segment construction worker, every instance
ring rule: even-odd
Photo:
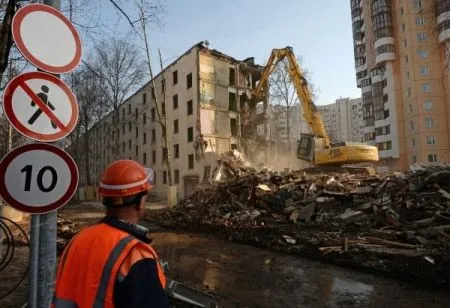
[[[99,189],[103,204],[106,208],[106,215],[100,222],[81,231],[72,239],[63,252],[59,264],[52,307],[57,308],[125,307],[129,308],[162,307],[169,307],[169,301],[165,291],[166,279],[156,253],[150,245],[151,240],[146,235],[149,231],[136,223],[144,215],[144,205],[148,194],[151,189],[146,171],[139,163],[129,160],[118,160],[109,165],[104,172]]]

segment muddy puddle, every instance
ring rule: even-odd
[[[202,290],[209,290],[217,296],[221,307],[362,307],[393,307],[397,308],[449,307],[450,295],[443,293],[438,293],[394,280],[379,277],[293,257],[247,246],[234,244],[212,238],[167,232],[153,232],[154,245],[157,249],[161,258],[169,262],[170,269],[168,275],[173,279],[182,281]]]

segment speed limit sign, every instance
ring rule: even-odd
[[[0,163],[0,170],[4,171],[0,180],[0,194],[5,201],[7,203],[17,210],[32,214],[43,214],[57,209],[67,203],[76,191],[78,183],[78,169],[76,164],[69,154],[57,147],[49,144],[37,143],[25,145],[14,149],[5,156]]]

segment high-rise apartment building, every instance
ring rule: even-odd
[[[364,126],[363,130],[365,142],[377,145],[379,149],[380,160],[379,169],[403,169],[412,163],[450,162],[450,73],[450,0],[351,0],[355,63],[357,84],[362,92]]]
[[[96,185],[105,166],[113,160],[127,158],[136,160],[155,171],[154,192],[164,197],[169,185],[169,175],[165,160],[170,159],[173,184],[177,186],[179,197],[189,195],[198,183],[210,180],[217,162],[218,155],[235,148],[245,153],[249,159],[253,159],[252,155],[257,155],[259,160],[267,147],[269,132],[267,109],[267,96],[260,101],[252,98],[252,90],[260,77],[263,67],[254,64],[253,57],[240,61],[213,49],[209,49],[206,44],[199,43],[187,51],[155,77],[154,84],[150,81],[129,98],[116,110],[97,123],[89,132],[89,151],[83,150],[83,158],[79,160],[80,178],[81,185]],[[158,111],[155,105],[155,97],[159,97],[159,111],[166,116],[166,130],[168,148],[163,141],[163,130],[158,120]],[[89,168],[85,164],[85,154],[89,156]]]
[[[281,105],[269,106],[270,112],[271,140],[275,142],[278,146],[282,145],[287,149],[290,142],[291,148],[295,149],[301,133],[312,133],[303,115],[303,110],[301,104],[296,104],[289,107],[289,112],[286,112],[288,107]],[[289,127],[289,138],[288,135],[288,125]]]
[[[361,98],[354,99],[346,98],[340,98],[334,103],[326,105],[320,105],[316,107],[320,113],[327,132],[332,142],[339,142],[350,141],[359,142],[363,141],[363,134],[362,130],[363,126],[362,111],[362,102]]]

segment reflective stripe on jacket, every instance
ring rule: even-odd
[[[104,223],[100,223],[82,230],[69,244],[61,257],[57,273],[54,297],[52,307],[57,308],[74,308],[95,307],[110,308],[114,307],[113,291],[116,280],[124,278],[135,263],[144,258],[156,259],[158,275],[162,288],[165,288],[166,280],[162,269],[159,264],[157,255],[151,246],[142,242],[126,232]]]

